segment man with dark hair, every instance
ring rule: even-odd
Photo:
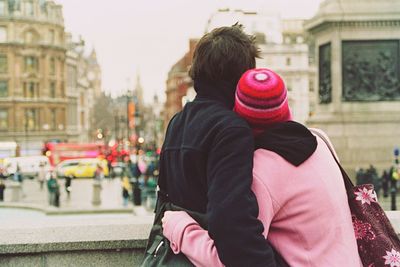
[[[221,261],[228,266],[276,266],[272,249],[265,239],[261,222],[257,220],[258,206],[254,195],[250,188],[252,180],[253,156],[254,142],[252,133],[246,122],[232,111],[236,85],[241,75],[247,70],[255,67],[255,59],[258,55],[258,50],[255,44],[254,38],[244,33],[241,26],[236,24],[230,27],[223,27],[215,29],[201,38],[194,52],[193,61],[189,74],[193,80],[197,95],[194,101],[186,104],[183,110],[175,115],[170,121],[161,153],[159,187],[166,192],[173,203],[184,208],[206,214],[208,222],[207,226],[210,236],[215,242]]]

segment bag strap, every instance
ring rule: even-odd
[[[325,137],[324,135],[323,135],[318,131],[314,129],[309,129],[309,130],[323,140],[326,145],[330,151],[334,159],[339,167],[342,174],[343,179],[345,184],[346,190],[348,192],[352,190],[354,186],[353,182],[351,180],[339,162],[332,147],[329,142]]]

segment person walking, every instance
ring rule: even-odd
[[[259,206],[259,218],[263,221],[265,242],[269,241],[289,266],[304,267],[318,266],[343,267],[358,267],[363,266],[360,259],[344,182],[339,166],[327,145],[320,135],[329,140],[321,130],[313,129],[313,133],[301,124],[293,121],[288,103],[287,91],[283,81],[278,74],[268,69],[254,69],[246,72],[238,83],[234,110],[251,125],[255,139],[254,163],[252,188],[257,198]],[[184,211],[166,211],[163,220],[163,234],[170,240],[171,248],[175,253],[184,253],[195,266],[222,266],[215,240],[193,219]],[[235,160],[231,157],[225,160]],[[328,141],[330,148],[333,145]]]
[[[389,195],[389,185],[391,178],[391,177],[390,173],[386,170],[384,170],[381,178],[382,184],[383,194],[384,198],[387,198]]]
[[[124,171],[124,174],[122,178],[122,192],[123,202],[123,206],[127,206],[129,201],[129,193],[131,189],[131,185],[130,180],[128,176]]]
[[[262,223],[257,219],[258,213],[257,201],[251,189],[254,141],[251,130],[246,121],[233,112],[236,85],[242,74],[247,70],[255,67],[258,50],[254,37],[246,34],[241,25],[236,24],[230,27],[217,28],[206,34],[200,39],[195,49],[189,74],[193,81],[196,94],[194,101],[187,103],[181,112],[177,113],[169,122],[160,157],[160,170],[158,182],[159,187],[168,197],[173,204],[205,215],[210,236],[215,242],[220,259],[226,266],[242,266],[263,267],[276,266],[275,253],[264,237]]]
[[[59,188],[56,177],[54,171],[51,171],[49,175],[49,178],[47,182],[48,196],[49,194],[48,200],[49,198],[49,205],[52,206],[56,206],[57,199],[57,193],[59,196]]]
[[[23,177],[22,177],[20,165],[17,162],[16,169],[16,170],[14,174],[14,181],[16,181],[22,184],[23,180]]]
[[[96,166],[95,175],[95,179],[99,181],[103,180],[104,176],[104,172],[102,167],[100,163],[99,162]]]
[[[45,168],[45,164],[44,162],[40,162],[39,166],[38,177],[38,181],[40,186],[40,190],[43,190],[43,186],[46,179],[47,172]]]
[[[0,202],[4,201],[4,193],[6,186],[3,180],[4,179],[0,179]]]
[[[71,189],[71,185],[73,177],[72,175],[67,175],[65,178],[65,190],[67,194],[67,198],[69,199],[70,197]]]

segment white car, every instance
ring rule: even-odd
[[[27,156],[23,157],[13,157],[5,158],[3,162],[3,164],[6,168],[6,170],[9,176],[13,176],[17,169],[17,165],[18,165],[20,170],[20,174],[22,174],[22,176],[32,178],[37,177],[38,174],[40,169],[40,164],[43,163],[45,164],[45,170],[48,172],[51,168],[49,160],[46,156]]]

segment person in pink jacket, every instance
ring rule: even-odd
[[[301,124],[293,121],[288,104],[287,91],[281,77],[269,69],[253,69],[245,72],[238,83],[234,110],[249,123],[255,133],[255,145],[252,189],[256,196],[259,207],[259,218],[264,226],[264,235],[289,266],[324,266],[351,267],[362,266],[359,256],[344,184],[340,170],[326,144]],[[223,266],[219,258],[213,241],[205,230],[185,212],[177,211],[166,211],[163,220],[163,233],[170,241],[171,248],[175,254],[183,252],[195,266]],[[321,130],[313,129],[326,137]]]

